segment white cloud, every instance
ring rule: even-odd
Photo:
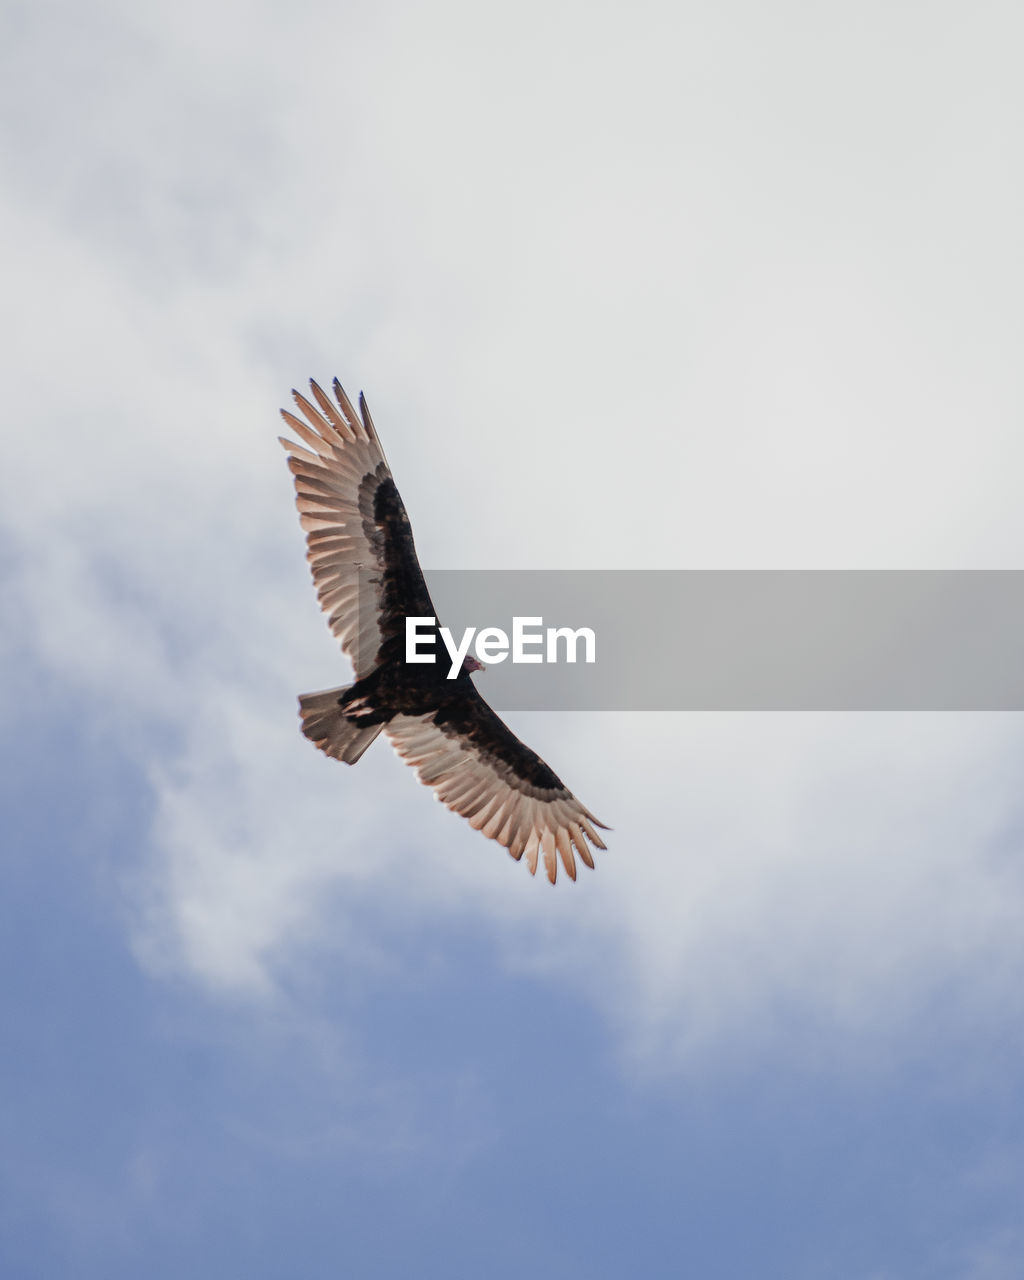
[[[26,15],[21,50],[27,66],[54,47],[67,92],[38,102],[31,132],[13,141],[3,215],[13,310],[4,341],[17,372],[6,399],[16,460],[0,480],[25,639],[56,678],[82,686],[130,733],[157,718],[179,746],[141,746],[157,804],[135,932],[145,960],[223,990],[260,995],[315,946],[348,947],[364,964],[387,964],[360,922],[360,903],[492,920],[509,965],[534,964],[585,988],[643,1056],[687,1054],[699,1045],[778,1040],[791,1014],[843,1040],[894,1037],[902,1021],[991,1009],[1015,992],[1024,890],[999,848],[1017,839],[1019,726],[997,718],[601,717],[515,722],[616,831],[596,876],[552,894],[420,793],[381,747],[351,772],[320,760],[297,735],[293,694],[346,679],[309,589],[274,417],[291,381],[337,374],[369,394],[428,566],[1018,566],[1020,541],[1018,176],[999,159],[1017,79],[1003,58],[982,70],[976,37],[939,16],[909,92],[902,72],[919,36],[876,14],[858,31],[789,30],[739,7],[716,19],[651,7],[628,24],[558,20],[538,39],[528,18],[512,31],[456,4],[438,13],[385,5],[371,21],[309,8],[291,23],[248,7],[219,18],[108,6],[85,47]]]

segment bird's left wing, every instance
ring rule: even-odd
[[[595,867],[588,841],[601,850],[607,848],[594,828],[608,829],[569,791],[554,772],[512,732],[472,686],[472,693],[459,705],[421,716],[396,715],[384,728],[399,755],[416,768],[421,781],[432,788],[445,806],[468,819],[472,827],[506,847],[515,860],[525,856],[532,875],[537,871],[538,855],[542,852],[548,879],[555,884],[557,872],[556,851],[571,879],[576,880],[575,850],[588,867]]]

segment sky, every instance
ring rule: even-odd
[[[1024,801],[1024,726],[1017,714],[516,713],[509,722],[613,830],[595,871],[551,888],[444,810],[380,741],[352,771],[319,755],[299,734],[295,696],[348,679],[308,579],[276,412],[310,376],[366,392],[428,569],[1021,569],[1024,438],[1020,9],[1010,4],[525,4],[120,3],[7,2],[0,15],[0,198],[7,461],[0,471],[0,753],[0,1270],[11,1277],[618,1277],[625,1274],[813,1280],[998,1280],[1017,1276],[1024,1247]]]

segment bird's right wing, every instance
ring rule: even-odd
[[[468,819],[472,827],[506,847],[516,861],[525,856],[531,874],[535,874],[541,854],[550,883],[555,883],[559,856],[570,878],[576,880],[574,848],[588,868],[595,866],[588,842],[602,851],[606,847],[595,828],[607,828],[586,808],[536,753],[523,743],[472,686],[465,698],[421,716],[397,715],[383,727],[398,754],[416,769],[421,781],[432,788],[448,808]]]
[[[305,420],[283,409],[282,416],[303,443],[281,437],[295,481],[299,518],[307,537],[307,554],[319,601],[333,633],[352,662],[358,680],[380,663],[383,647],[403,644],[405,615],[430,616],[434,611],[417,559],[409,521],[380,444],[364,396],[360,396],[361,416],[357,414],[339,382],[334,380],[335,404],[315,382],[310,383],[315,405],[295,390],[292,395]]]

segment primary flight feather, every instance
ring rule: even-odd
[[[478,693],[471,676],[481,665],[468,656],[454,681],[447,679],[446,664],[405,663],[405,618],[436,616],[416,555],[410,524],[363,397],[357,414],[337,379],[333,383],[336,402],[311,381],[312,401],[293,391],[301,417],[282,409],[282,416],[302,442],[281,437],[295,481],[298,509],[317,595],[332,630],[354,665],[353,684],[299,696],[303,733],[328,755],[353,765],[381,731],[443,803],[519,859],[524,856],[534,875],[541,854],[549,881],[556,881],[558,855],[571,879],[577,878],[574,850],[588,867],[594,866],[590,845],[606,849],[595,828],[607,829],[573,795],[544,761],[515,735]]]

